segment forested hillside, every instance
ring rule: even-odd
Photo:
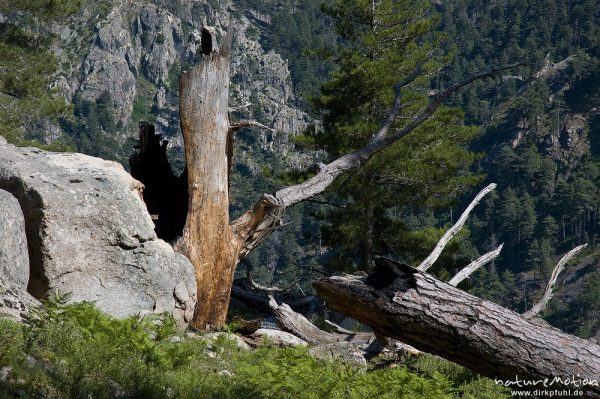
[[[596,143],[600,130],[599,120],[598,71],[600,52],[599,9],[596,1],[561,1],[484,3],[483,2],[445,2],[438,8],[442,14],[441,29],[451,37],[456,37],[457,55],[447,74],[448,83],[475,70],[516,60],[525,60],[531,64],[523,76],[506,76],[501,83],[472,85],[453,101],[464,109],[468,122],[482,126],[482,133],[473,143],[471,148],[485,154],[476,171],[500,185],[495,195],[487,199],[471,223],[471,240],[482,252],[502,242],[506,243],[503,254],[485,276],[472,279],[476,291],[508,306],[521,310],[532,304],[532,294],[545,283],[559,255],[582,243],[589,243],[594,254],[598,235],[599,161]],[[561,316],[551,318],[563,328],[587,336],[597,330],[596,319],[598,288],[589,284],[599,272],[592,270],[580,277],[584,286],[569,286],[577,291],[554,302]]]

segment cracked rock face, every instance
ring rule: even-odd
[[[185,326],[192,316],[196,298],[196,290],[193,266],[184,256],[173,251],[171,246],[156,237],[152,221],[141,198],[142,185],[134,179],[117,163],[79,154],[51,153],[32,148],[20,148],[0,143],[0,189],[6,190],[19,200],[25,220],[31,272],[28,291],[38,298],[50,292],[72,293],[71,302],[92,301],[102,310],[116,317],[121,317],[149,312],[167,312],[173,315],[180,326]]]
[[[0,275],[18,287],[24,290],[27,288],[29,277],[29,261],[24,219],[20,206],[16,198],[4,190],[0,190]]]

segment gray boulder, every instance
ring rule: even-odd
[[[7,191],[0,190],[0,276],[13,283],[21,289],[26,290],[29,278],[29,260],[25,230],[25,224],[23,215],[17,199]]]
[[[196,300],[195,276],[193,266],[184,256],[175,252],[170,245],[156,237],[154,226],[141,197],[143,185],[128,174],[120,164],[80,154],[52,153],[33,148],[20,148],[0,142],[0,188],[9,192],[18,199],[25,218],[30,260],[29,292],[38,299],[50,292],[70,292],[72,302],[93,301],[102,310],[116,317],[152,312],[170,312],[181,326],[185,326],[191,320]]]
[[[27,318],[32,308],[41,305],[39,301],[26,292],[24,288],[0,275],[0,317],[6,317],[21,322]]]

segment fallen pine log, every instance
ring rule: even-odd
[[[600,346],[594,342],[576,337],[549,326],[529,320],[512,311],[469,294],[416,269],[382,258],[377,258],[375,273],[367,277],[357,276],[337,276],[318,280],[313,284],[319,295],[331,309],[349,316],[370,326],[381,335],[399,340],[427,352],[438,355],[494,379],[500,379],[514,388],[528,384],[530,388],[545,389],[544,385],[552,384],[550,389],[581,389],[589,397],[600,397]]]

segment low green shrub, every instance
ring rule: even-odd
[[[444,375],[430,366],[411,366],[417,373],[404,366],[367,371],[356,369],[338,362],[316,360],[309,356],[306,348],[282,348],[266,345],[252,351],[238,348],[235,343],[222,337],[217,340],[186,336],[176,332],[174,321],[166,316],[150,316],[117,320],[105,315],[89,303],[63,306],[56,300],[37,313],[37,318],[24,325],[0,319],[0,369],[10,367],[10,373],[0,384],[0,397],[89,398],[257,398],[297,399],[306,398],[445,398],[472,397],[484,387],[488,391],[491,381],[477,378],[463,378],[454,372]],[[502,397],[502,391],[496,388],[496,397]]]

